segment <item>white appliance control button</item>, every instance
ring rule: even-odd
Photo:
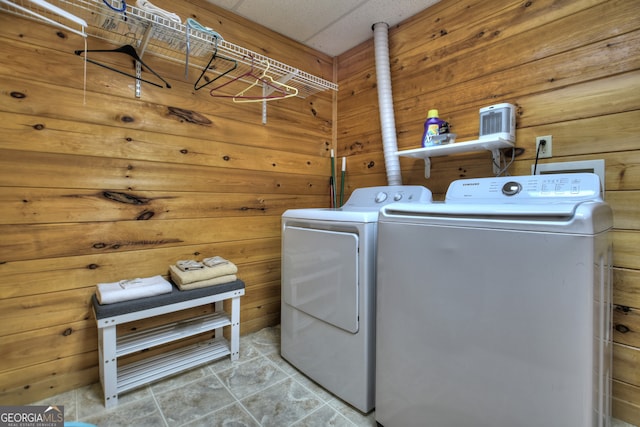
[[[377,203],[381,203],[385,201],[386,200],[388,196],[387,193],[383,192],[379,192],[376,196],[375,198],[375,202]]]
[[[403,194],[402,193],[398,193],[394,195],[394,201],[398,201],[402,199],[403,198]]]

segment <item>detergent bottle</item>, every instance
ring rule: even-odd
[[[424,131],[422,139],[422,147],[425,147],[439,144],[439,140],[432,140],[432,136],[437,136],[444,133],[448,133],[448,129],[443,129],[446,127],[442,125],[446,123],[438,117],[438,109],[433,109],[428,111],[428,115],[427,119],[424,124]]]

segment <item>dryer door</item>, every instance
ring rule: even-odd
[[[285,303],[311,316],[355,334],[358,330],[358,256],[359,236],[355,233],[323,230],[297,227],[286,227],[283,232],[283,245],[282,296]]]

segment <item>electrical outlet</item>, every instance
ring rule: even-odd
[[[552,135],[547,135],[543,136],[536,137],[536,153],[538,153],[538,158],[542,159],[543,158],[552,158]],[[545,141],[544,145],[540,147],[539,152],[538,149],[541,141]]]

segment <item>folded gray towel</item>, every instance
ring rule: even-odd
[[[215,266],[229,264],[230,261],[229,261],[224,258],[220,256],[213,256],[215,257],[211,257],[203,259],[202,263],[208,267],[213,267]]]

